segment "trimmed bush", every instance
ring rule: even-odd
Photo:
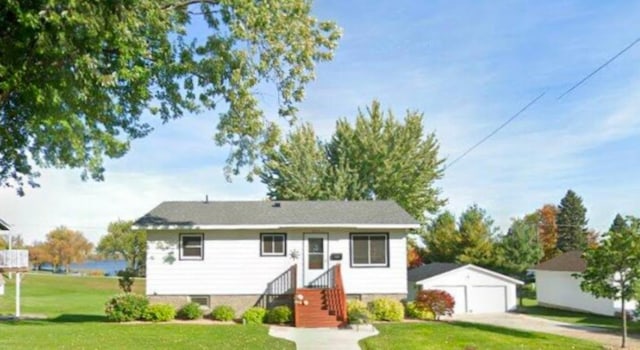
[[[286,305],[282,305],[273,308],[267,312],[265,319],[267,323],[274,324],[283,324],[287,323],[291,321],[292,312],[290,308]]]
[[[144,312],[142,318],[146,321],[160,322],[164,322],[169,321],[174,319],[176,315],[176,310],[172,305],[166,304],[154,304],[148,306]]]
[[[215,307],[211,313],[211,317],[215,320],[222,321],[230,321],[234,319],[235,317],[235,311],[231,306],[225,305],[222,305]]]
[[[124,322],[138,320],[142,319],[143,314],[149,304],[148,300],[145,296],[136,294],[127,293],[125,294],[120,294],[113,297],[105,303],[105,312],[108,320],[115,322]]]
[[[359,300],[348,300],[347,305],[347,312],[349,323],[356,324],[364,324],[368,323],[371,318],[371,315],[367,307],[367,304]]]
[[[197,303],[191,302],[182,307],[178,312],[177,315],[178,318],[186,320],[192,320],[199,319],[203,317],[203,312],[200,307],[201,306]]]
[[[245,311],[242,317],[246,322],[248,324],[262,324],[264,321],[267,312],[265,308],[259,307],[252,307]]]
[[[369,303],[369,309],[372,315],[375,320],[384,321],[399,321],[403,319],[404,315],[404,308],[401,302],[397,300],[389,298],[380,298],[376,299]]]
[[[418,310],[425,311],[429,311],[433,313],[437,319],[444,315],[451,316],[453,313],[455,302],[454,298],[446,291],[434,289],[422,290],[416,296],[415,301],[415,305]]]
[[[435,314],[429,310],[424,310],[420,309],[416,306],[415,302],[408,302],[405,307],[405,313],[407,318],[417,319],[422,320],[434,320],[435,318]]]

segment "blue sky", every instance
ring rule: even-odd
[[[312,123],[323,138],[331,134],[337,117],[352,118],[358,109],[377,99],[399,117],[408,109],[424,111],[426,130],[434,131],[441,144],[441,155],[452,160],[545,90],[546,96],[512,123],[445,172],[444,179],[437,184],[449,200],[447,208],[458,214],[473,202],[485,208],[504,232],[512,218],[532,211],[546,203],[558,203],[569,187],[583,197],[591,227],[605,231],[616,213],[640,215],[636,199],[640,186],[636,175],[640,170],[640,45],[632,49],[562,100],[556,97],[640,35],[640,2],[568,1],[427,1],[331,1],[316,1],[313,13],[320,18],[335,20],[344,30],[334,61],[317,66],[317,79],[307,87],[306,99],[300,106],[300,117]],[[29,190],[23,199],[10,189],[0,189],[1,216],[15,226],[13,232],[24,235],[28,241],[42,238],[50,229],[62,224],[81,230],[94,241],[105,233],[107,222],[117,219],[134,219],[164,200],[202,200],[207,193],[211,199],[263,199],[267,190],[259,183],[248,184],[241,176],[228,184],[221,173],[229,149],[216,147],[213,141],[218,114],[214,112],[187,117],[158,127],[149,137],[134,142],[130,153],[121,159],[108,161],[105,183],[80,182],[80,171],[44,169],[40,189]],[[276,107],[266,86],[262,105],[270,114]]]

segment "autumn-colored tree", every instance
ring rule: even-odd
[[[40,270],[41,265],[47,263],[51,263],[53,259],[46,249],[45,243],[36,241],[32,245],[28,247],[29,255],[29,260],[32,267],[36,270]]]
[[[24,249],[25,247],[24,241],[21,235],[11,235],[11,248],[14,249]],[[0,237],[0,250],[9,248],[8,241],[8,240],[2,237]]]
[[[552,204],[545,204],[542,208],[537,211],[538,219],[538,229],[539,239],[543,249],[544,255],[542,261],[548,260],[558,255],[558,251],[556,247],[557,243],[558,227],[557,229],[556,219],[558,210],[556,206]]]
[[[71,263],[77,263],[84,262],[93,249],[93,244],[86,239],[81,232],[72,230],[64,226],[60,226],[47,234],[44,246],[51,258],[51,262],[54,266],[54,270],[59,266],[64,266],[66,272],[69,273]]]
[[[414,268],[423,265],[423,249],[421,249],[413,239],[409,238],[407,241],[407,268]]]

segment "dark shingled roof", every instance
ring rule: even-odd
[[[9,226],[6,222],[1,219],[0,220],[0,230],[9,230]]]
[[[344,224],[349,225],[418,225],[419,223],[393,201],[375,200],[377,201],[218,201],[202,202],[198,201],[180,202],[175,201],[163,202],[146,215],[137,220],[134,224],[139,227],[176,225],[181,226],[220,225],[336,225]]]
[[[466,265],[463,264],[453,263],[431,263],[415,268],[408,271],[408,280],[414,282],[423,280],[429,278],[454,270]]]
[[[558,256],[546,261],[539,264],[532,269],[534,270],[554,271],[577,272],[583,272],[586,268],[586,262],[582,257],[583,251],[572,251],[566,252]]]

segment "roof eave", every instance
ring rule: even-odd
[[[133,225],[132,229],[141,230],[226,230],[274,230],[281,229],[304,228],[332,228],[363,229],[379,229],[402,230],[408,230],[421,228],[419,224],[261,224],[259,225]]]

